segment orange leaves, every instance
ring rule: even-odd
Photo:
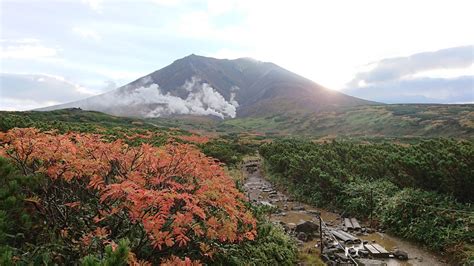
[[[174,256],[172,256],[172,257],[166,260],[161,263],[161,266],[198,266],[203,265],[198,261],[193,261],[187,257],[186,256],[184,260],[178,257]]]
[[[129,266],[151,266],[152,264],[148,262],[140,260],[137,259],[135,254],[134,253],[130,251],[129,253],[128,260],[128,262],[127,260]]]
[[[204,235],[204,231],[203,230],[199,224],[195,224],[197,225],[192,226],[192,229],[195,235],[199,237],[203,235]]]
[[[100,239],[106,239],[109,234],[108,230],[104,227],[97,227],[95,231],[94,230],[94,235]]]
[[[246,232],[244,235],[245,238],[252,241],[253,240],[255,239],[256,235],[256,231],[254,230],[252,231]]]
[[[71,184],[79,184],[98,199],[97,209],[94,214],[87,217],[94,226],[89,233],[85,231],[81,240],[84,246],[89,246],[93,238],[108,242],[112,241],[110,232],[104,227],[96,227],[118,219],[128,219],[132,225],[140,224],[154,248],[161,249],[165,247],[183,248],[190,244],[217,242],[234,242],[246,239],[253,240],[256,234],[256,221],[243,203],[244,197],[235,186],[234,182],[214,160],[205,156],[191,144],[170,143],[162,147],[156,147],[146,144],[136,147],[129,146],[121,140],[105,142],[101,135],[70,133],[61,135],[53,132],[40,132],[35,129],[14,129],[6,133],[0,133],[0,153],[7,154],[27,173],[42,172],[52,180],[66,181]],[[200,263],[174,257],[165,262],[165,265],[196,265]],[[210,247],[201,246],[202,255],[209,256],[214,252]],[[78,208],[82,202],[66,202],[62,203],[69,208]],[[199,136],[189,136],[184,139],[190,142],[205,141]]]

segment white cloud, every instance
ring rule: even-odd
[[[28,39],[19,39],[15,40],[7,39],[2,39],[0,43],[1,43],[0,52],[0,58],[9,59],[29,59],[46,58],[53,57],[57,56],[57,49],[49,47],[43,45],[40,40],[26,38]]]
[[[450,78],[454,78],[456,77],[474,75],[474,64],[473,64],[469,67],[464,68],[442,69],[437,69],[431,70],[421,71],[412,75],[411,78],[420,78],[424,77],[435,78],[443,78],[445,79]]]
[[[0,106],[0,110],[27,110],[54,104],[63,103],[95,95],[94,92],[80,85],[67,80],[63,77],[55,75],[43,74],[31,74],[9,73],[0,73],[0,93],[1,97]]]
[[[162,6],[172,7],[177,6],[183,2],[180,0],[149,0],[153,3]]]
[[[11,98],[1,97],[0,102],[0,110],[5,111],[25,111],[46,106],[54,105],[59,104],[59,102],[53,101],[39,101],[31,99],[25,99]]]
[[[462,73],[458,70],[468,70],[474,63],[474,46],[462,46],[458,47],[447,48],[436,51],[418,53],[408,56],[383,59],[371,65],[375,66],[368,70],[357,73],[353,80],[347,85],[350,87],[356,86],[362,81],[366,84],[373,84],[406,78],[412,78],[418,76],[423,76],[430,72],[447,73],[445,72]]]
[[[466,101],[472,101],[474,97],[474,46],[462,46],[437,50],[439,51],[417,53],[409,56],[387,58],[364,66],[347,85],[345,92],[351,95],[371,100],[392,103],[450,103]]]
[[[72,31],[76,34],[80,36],[85,39],[96,41],[100,41],[102,39],[100,35],[95,31],[90,29],[79,27],[73,27]]]
[[[94,11],[100,13],[102,12],[102,0],[82,0],[82,2],[86,4]]]

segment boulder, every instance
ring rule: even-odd
[[[296,226],[296,224],[294,223],[288,223],[287,225],[290,230],[295,228]]]
[[[299,211],[305,210],[305,207],[303,206],[294,206],[293,205],[292,210]]]
[[[397,259],[402,260],[408,260],[408,253],[404,251],[400,250],[399,251],[398,249],[394,251],[393,254]]]
[[[313,234],[319,232],[319,225],[311,221],[302,221],[296,225],[295,231],[298,232],[303,232],[307,234]]]
[[[302,241],[305,242],[309,239],[308,238],[307,234],[306,234],[303,232],[298,232],[297,235],[297,239]]]
[[[366,250],[360,249],[358,251],[358,255],[362,257],[367,257],[369,254],[370,253]]]

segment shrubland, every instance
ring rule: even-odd
[[[417,241],[432,249],[453,254],[461,261],[467,261],[472,254],[465,254],[463,250],[471,248],[474,240],[473,230],[474,214],[473,203],[474,171],[474,143],[469,141],[461,141],[449,139],[437,139],[427,140],[411,145],[402,145],[391,143],[357,143],[346,141],[335,141],[323,143],[315,143],[303,140],[285,139],[262,145],[259,151],[265,161],[267,171],[274,181],[282,185],[299,199],[318,206],[340,210],[344,213],[364,218],[372,217],[379,226],[400,236]]]
[[[113,139],[108,135],[71,132],[62,134],[56,131],[43,131],[33,128],[16,128],[0,134],[0,168],[2,189],[0,195],[0,257],[3,264],[27,265],[32,262],[39,264],[50,264],[81,263],[85,265],[117,265],[124,264],[137,265],[160,264],[166,265],[217,264],[224,263],[238,265],[258,257],[265,264],[277,262],[291,264],[296,257],[293,243],[281,230],[265,221],[256,209],[250,206],[231,178],[224,171],[220,162],[201,153],[196,146],[182,142],[203,140],[195,137],[179,141],[168,139],[164,145],[146,143],[143,139],[153,139],[152,133]]]

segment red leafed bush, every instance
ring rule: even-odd
[[[210,258],[220,244],[254,239],[256,235],[256,221],[244,203],[244,197],[236,188],[232,180],[214,160],[205,156],[191,145],[174,143],[161,147],[155,147],[145,144],[133,148],[121,141],[106,142],[101,135],[70,133],[61,135],[54,132],[40,132],[33,128],[13,129],[6,133],[0,133],[0,155],[11,158],[25,174],[42,173],[48,178],[41,190],[32,192],[33,196],[38,197],[36,209],[47,225],[62,238],[67,252],[71,252],[70,259],[81,254],[100,251],[106,245],[114,244],[121,238],[131,238],[131,249],[139,260],[143,258],[156,262],[172,262],[180,259],[172,256],[192,253],[191,259]],[[191,263],[187,257],[183,265]]]

